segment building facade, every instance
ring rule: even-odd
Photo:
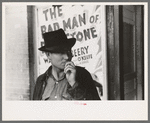
[[[144,5],[78,5],[16,5],[6,4],[3,8],[4,12],[3,25],[4,30],[3,34],[4,38],[3,47],[4,68],[4,75],[5,75],[3,83],[3,94],[6,100],[32,100],[32,99],[36,78],[46,70],[49,64],[43,53],[38,51],[38,48],[43,45],[42,33],[55,30],[62,27],[66,32],[67,36],[75,36],[77,39],[77,43],[72,51],[74,56],[73,61],[78,65],[84,67],[89,70],[94,79],[102,86],[101,90],[97,87],[102,100],[144,100],[145,95],[144,64],[144,14]]]

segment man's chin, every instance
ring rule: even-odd
[[[64,70],[65,66],[61,66],[60,69],[63,70]]]

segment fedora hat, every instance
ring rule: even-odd
[[[73,38],[68,39],[63,29],[60,29],[55,31],[49,32],[47,32],[43,34],[44,41],[45,45],[39,48],[40,51],[55,52],[59,52],[69,49],[71,49],[74,45],[76,41],[76,40],[77,39]]]

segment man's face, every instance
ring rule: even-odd
[[[71,61],[72,57],[72,55],[71,50],[67,50],[69,51],[65,51],[60,53],[49,53],[47,56],[48,58],[51,62],[52,66],[53,66],[60,69],[64,69],[65,67],[66,62]]]

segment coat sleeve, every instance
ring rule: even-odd
[[[100,98],[96,89],[95,83],[94,82],[92,78],[90,73],[85,69],[80,67],[77,67],[77,71],[76,82],[73,87],[69,86],[68,87],[68,92],[72,97],[75,100],[100,100]]]

